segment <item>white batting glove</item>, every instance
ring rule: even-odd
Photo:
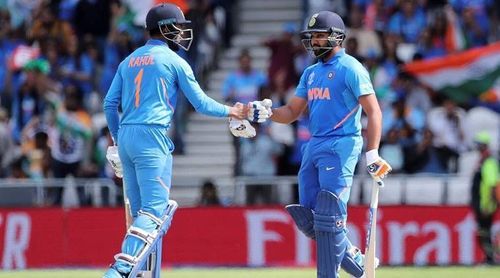
[[[261,101],[253,101],[249,103],[248,120],[252,122],[262,123],[272,116],[272,101],[269,99],[265,99]]]
[[[106,157],[108,161],[113,169],[117,177],[122,178],[123,176],[123,171],[122,164],[120,158],[118,154],[118,147],[116,146],[109,146],[107,149]]]
[[[373,149],[375,150],[371,150],[366,153],[367,167],[368,171],[372,177],[375,181],[380,182],[392,169],[392,167],[383,159],[378,155],[378,149]]]
[[[256,131],[254,127],[246,120],[240,120],[233,118],[229,118],[229,129],[233,136],[237,137],[250,138],[255,136],[256,135]]]

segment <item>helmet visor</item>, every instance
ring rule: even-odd
[[[159,24],[160,31],[163,37],[168,40],[176,44],[184,50],[188,51],[192,43],[193,37],[193,29],[187,28],[189,21],[184,22],[186,23],[180,24]]]

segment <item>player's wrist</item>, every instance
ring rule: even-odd
[[[373,164],[374,163],[379,160],[380,157],[378,153],[378,149],[373,149],[366,152],[366,159],[367,165]]]
[[[233,107],[231,106],[225,105],[226,113],[227,117],[233,117],[234,112],[233,111]]]

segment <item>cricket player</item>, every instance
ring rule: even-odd
[[[295,94],[286,105],[273,109],[269,109],[270,120],[281,123],[290,123],[296,120],[307,106],[309,110],[311,139],[304,148],[303,158],[298,176],[299,184],[299,205],[286,206],[301,231],[317,241],[317,277],[339,277],[339,269],[341,265],[347,272],[356,277],[362,276],[364,272],[361,252],[350,243],[346,236],[347,205],[355,167],[363,145],[360,119],[363,110],[368,117],[366,158],[369,172],[375,180],[383,179],[391,170],[390,165],[377,155],[381,134],[381,112],[367,71],[356,59],[346,53],[342,46],[345,35],[345,26],[340,16],[330,11],[322,11],[313,15],[308,22],[307,29],[301,33],[306,38],[301,41],[307,50],[312,51],[318,62],[305,69],[301,77]]]
[[[263,122],[267,117],[266,110],[248,109],[245,105],[238,103],[231,107],[219,103],[208,97],[199,86],[188,63],[174,52],[180,48],[189,49],[193,36],[192,30],[186,26],[191,22],[186,20],[181,10],[174,4],[161,4],[152,8],[147,14],[145,27],[149,32],[151,39],[143,46],[139,48],[121,62],[104,101],[104,109],[109,128],[116,146],[108,148],[107,156],[118,177],[122,175],[126,186],[126,193],[129,198],[133,222],[126,235],[121,248],[121,252],[115,256],[115,260],[103,277],[129,277],[151,252],[155,242],[166,232],[165,222],[170,220],[165,217],[171,185],[173,142],[166,136],[176,105],[179,88],[198,112],[211,116],[235,118],[230,129],[240,136],[254,136],[245,133],[252,131],[245,128],[250,125],[234,125],[250,115],[251,120]],[[118,107],[121,103],[122,113],[120,118],[118,111]]]

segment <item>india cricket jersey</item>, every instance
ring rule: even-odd
[[[360,119],[362,110],[358,100],[360,96],[374,93],[367,70],[356,60],[342,50],[326,62],[319,62],[307,68],[304,72],[296,91],[296,96],[308,99],[309,115],[309,128],[312,136],[305,148],[298,177],[299,181],[299,203],[308,208],[315,209],[317,196],[320,190],[327,190],[339,198],[342,202],[347,203],[349,196],[356,164],[363,145],[361,134],[361,126]]]
[[[361,107],[358,101],[359,96],[375,93],[374,92],[367,70],[356,59],[349,55],[342,48],[336,55],[326,62],[319,62],[307,68],[302,75],[298,86],[296,90],[296,95],[308,100],[309,113],[310,117],[310,132],[313,137],[338,136],[351,135],[360,135],[361,129],[360,116],[361,118]]]
[[[120,64],[105,99],[104,108],[110,129],[113,138],[117,139],[118,123],[118,117],[116,110],[120,101],[123,114],[119,125],[153,125],[168,128],[172,119],[177,100],[178,90],[180,89],[198,112],[212,116],[224,117],[229,113],[228,108],[208,97],[202,90],[196,81],[193,73],[188,63],[173,51],[163,41],[151,39],[143,46],[137,49]]]

